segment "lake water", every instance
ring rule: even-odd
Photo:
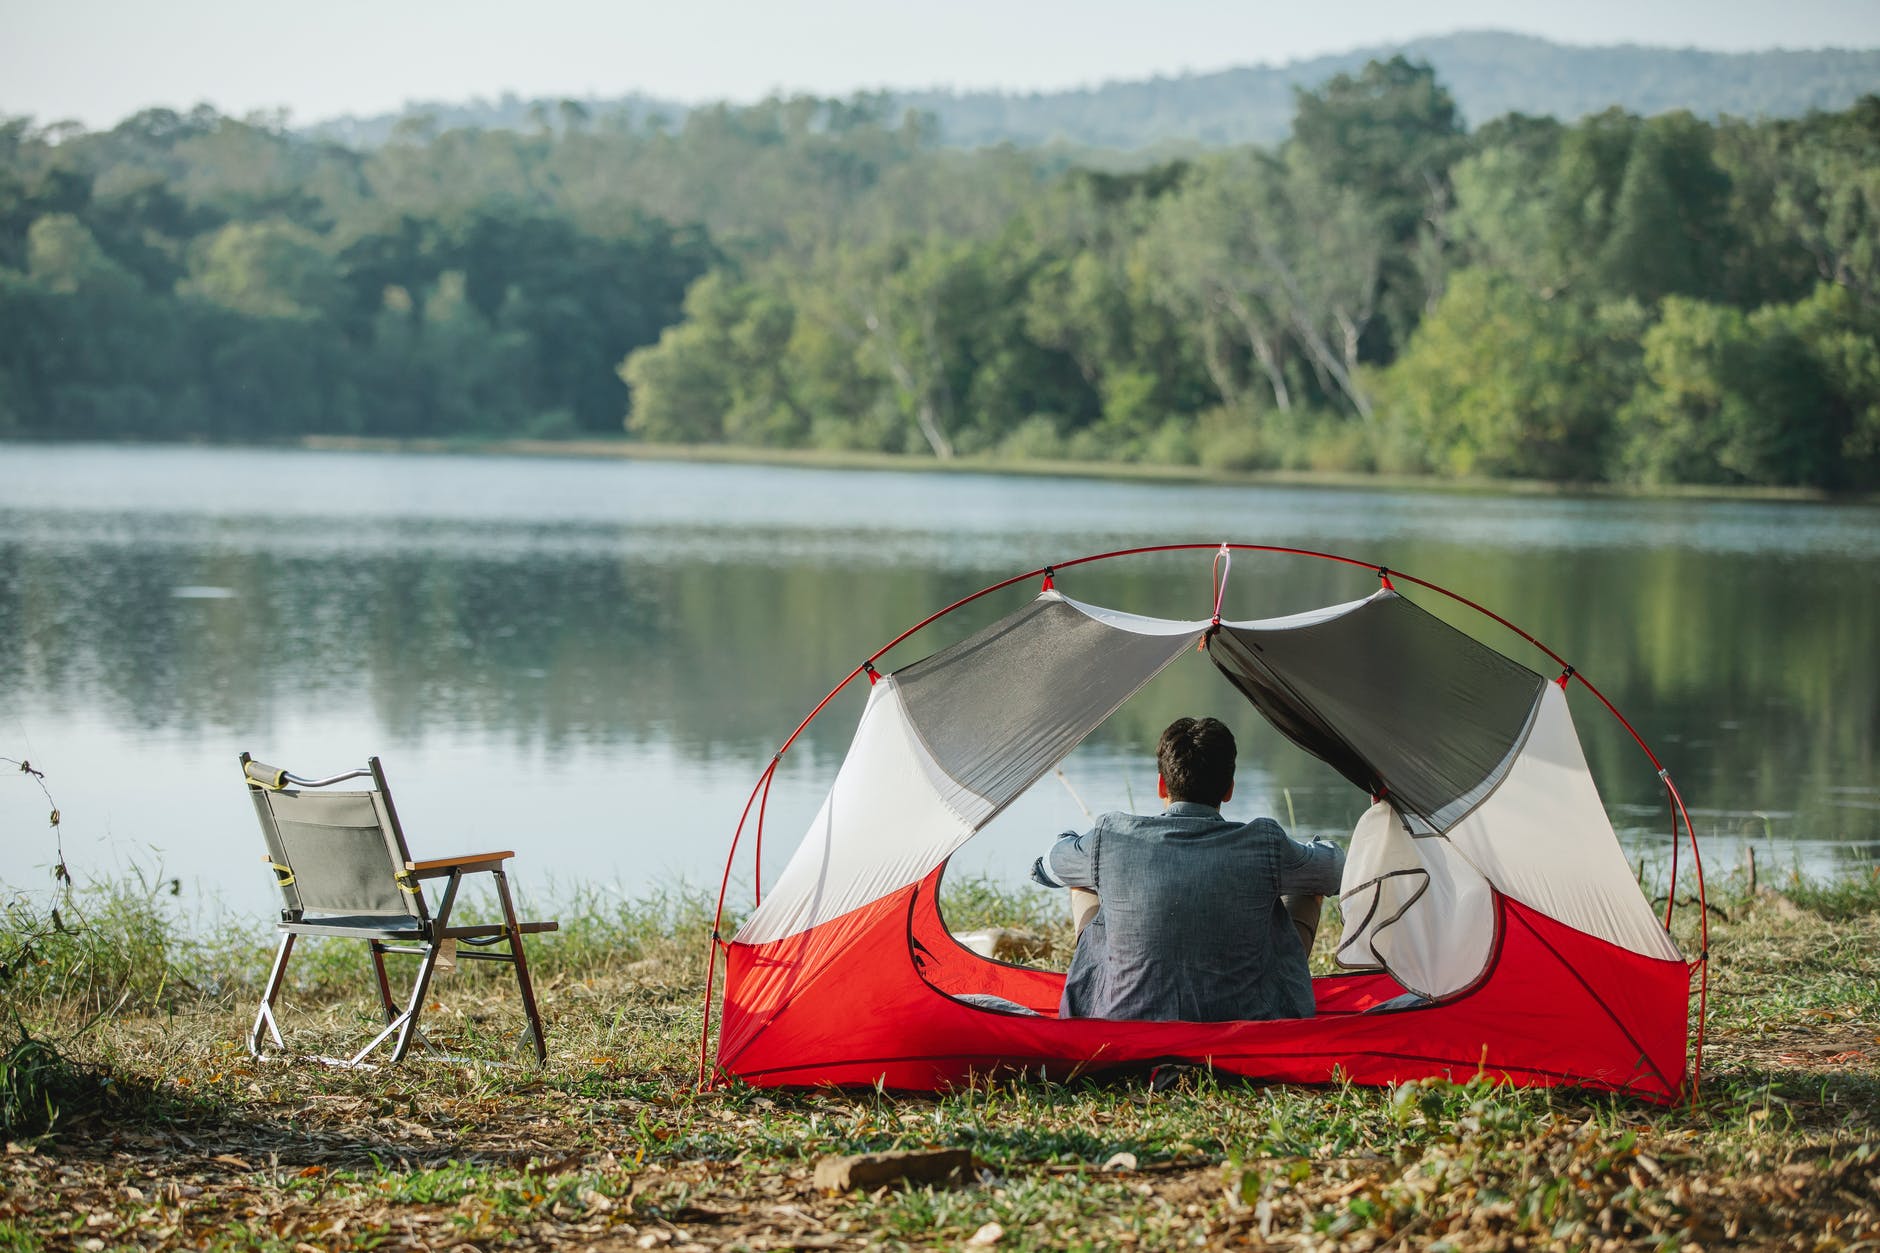
[[[1080,555],[1139,544],[1221,540],[1327,549],[1432,579],[1505,614],[1574,663],[1632,720],[1684,790],[1711,866],[1734,867],[1753,843],[1765,863],[1825,872],[1880,850],[1880,509],[1870,506],[1546,498],[1267,487],[1220,487],[627,461],[175,448],[0,446],[0,756],[31,759],[62,808],[65,855],[80,878],[143,869],[212,908],[264,913],[272,892],[235,759],[240,750],[303,774],[328,774],[382,756],[417,856],[513,847],[522,884],[538,898],[582,886],[633,897],[674,885],[715,888],[738,813],[768,757],[829,688],[878,646],[933,610],[1010,574]],[[1270,732],[1200,656],[1178,662],[955,860],[964,869],[1016,880],[1050,836],[1097,810],[1152,802],[1154,736],[1180,712],[1223,716],[1243,740],[1235,813],[1271,812],[1303,833],[1348,831],[1367,798]],[[1075,598],[1160,617],[1205,618],[1212,608],[1209,553],[1124,558],[1066,572],[1058,585]],[[1645,757],[1583,691],[1573,705],[1603,795],[1629,847],[1656,861],[1669,845],[1663,793]],[[766,820],[765,879],[781,867],[834,775],[861,704],[858,689],[836,700],[783,760]],[[1224,610],[1230,619],[1272,616],[1369,594],[1376,576],[1318,560],[1249,554],[1234,559]],[[39,792],[16,774],[0,775],[0,884],[43,887],[55,850]],[[1024,602],[1030,582],[957,613],[888,655],[889,668],[921,657]],[[1421,602],[1538,669],[1549,664],[1514,636],[1407,588]]]

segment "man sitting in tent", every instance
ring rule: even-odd
[[[1236,746],[1231,730],[1215,718],[1180,718],[1165,729],[1158,746],[1158,794],[1167,804],[1161,815],[1103,814],[1087,834],[1066,833],[1034,866],[1033,879],[1046,886],[1090,889],[1100,902],[1078,938],[1060,1006],[1060,1016],[1147,1020],[1228,1021],[1311,1017],[1315,1008],[1306,953],[1316,929],[1322,895],[1339,891],[1345,854],[1332,844],[1298,844],[1270,817],[1241,824],[1222,817],[1219,807],[1232,796]]]

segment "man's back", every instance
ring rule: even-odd
[[[1060,1008],[1063,1016],[1158,1020],[1214,1021],[1307,1017],[1314,1012],[1310,976],[1301,942],[1279,897],[1281,893],[1336,894],[1344,856],[1332,845],[1298,845],[1270,818],[1243,824],[1227,820],[1212,806],[1176,801],[1161,815],[1104,814],[1088,834],[1061,839],[1044,861],[1055,884],[1095,889],[1102,904],[1079,939]]]

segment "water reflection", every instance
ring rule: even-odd
[[[1693,800],[1700,836],[1773,844],[1778,861],[1859,855],[1880,840],[1877,762],[1880,511],[1872,508],[1579,500],[1130,484],[637,463],[198,450],[10,447],[0,449],[1,754],[34,757],[61,798],[76,866],[153,844],[169,868],[244,906],[265,899],[233,760],[239,750],[318,772],[382,752],[417,840],[432,851],[525,840],[544,877],[612,877],[632,892],[663,879],[712,880],[755,771],[831,684],[901,628],[982,585],[1044,562],[1137,543],[1233,540],[1341,550],[1442,582],[1510,615],[1586,672],[1637,725]],[[1173,715],[1208,711],[1228,719],[1244,741],[1242,805],[1287,815],[1305,830],[1347,830],[1365,798],[1276,738],[1198,658],[1174,667],[1093,736],[1066,769],[1095,809],[1145,802],[1154,785],[1146,748]],[[1161,616],[1204,617],[1211,606],[1206,552],[1132,558],[1065,572],[1059,586],[1079,598]],[[1368,593],[1368,572],[1294,557],[1236,558],[1225,608],[1230,617],[1267,617]],[[1666,829],[1660,788],[1637,748],[1590,699],[1575,698],[1588,753],[1616,820],[1650,850]],[[769,867],[778,867],[847,744],[860,694],[847,694],[804,734],[773,792]],[[1040,837],[1082,818],[1063,786],[1052,779],[968,850],[967,864],[1014,874]],[[19,789],[6,790],[0,880],[26,882],[51,855],[23,823]],[[1015,606],[1029,586],[969,607],[890,656],[908,662]],[[1491,624],[1427,596],[1421,602],[1539,669],[1545,659]]]

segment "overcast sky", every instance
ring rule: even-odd
[[[1501,0],[1359,0],[1314,3],[1227,0],[603,0],[76,0],[0,0],[0,112],[107,127],[143,107],[209,103],[229,114],[285,107],[297,122],[396,110],[408,101],[495,96],[614,96],[634,91],[689,102],[711,99],[753,100],[778,89],[836,95],[876,87],[1050,89],[1296,59],[1380,42],[1469,28],[1511,29],[1573,43],[1635,42],[1725,50],[1880,46],[1880,0],[1560,0],[1542,5]]]

